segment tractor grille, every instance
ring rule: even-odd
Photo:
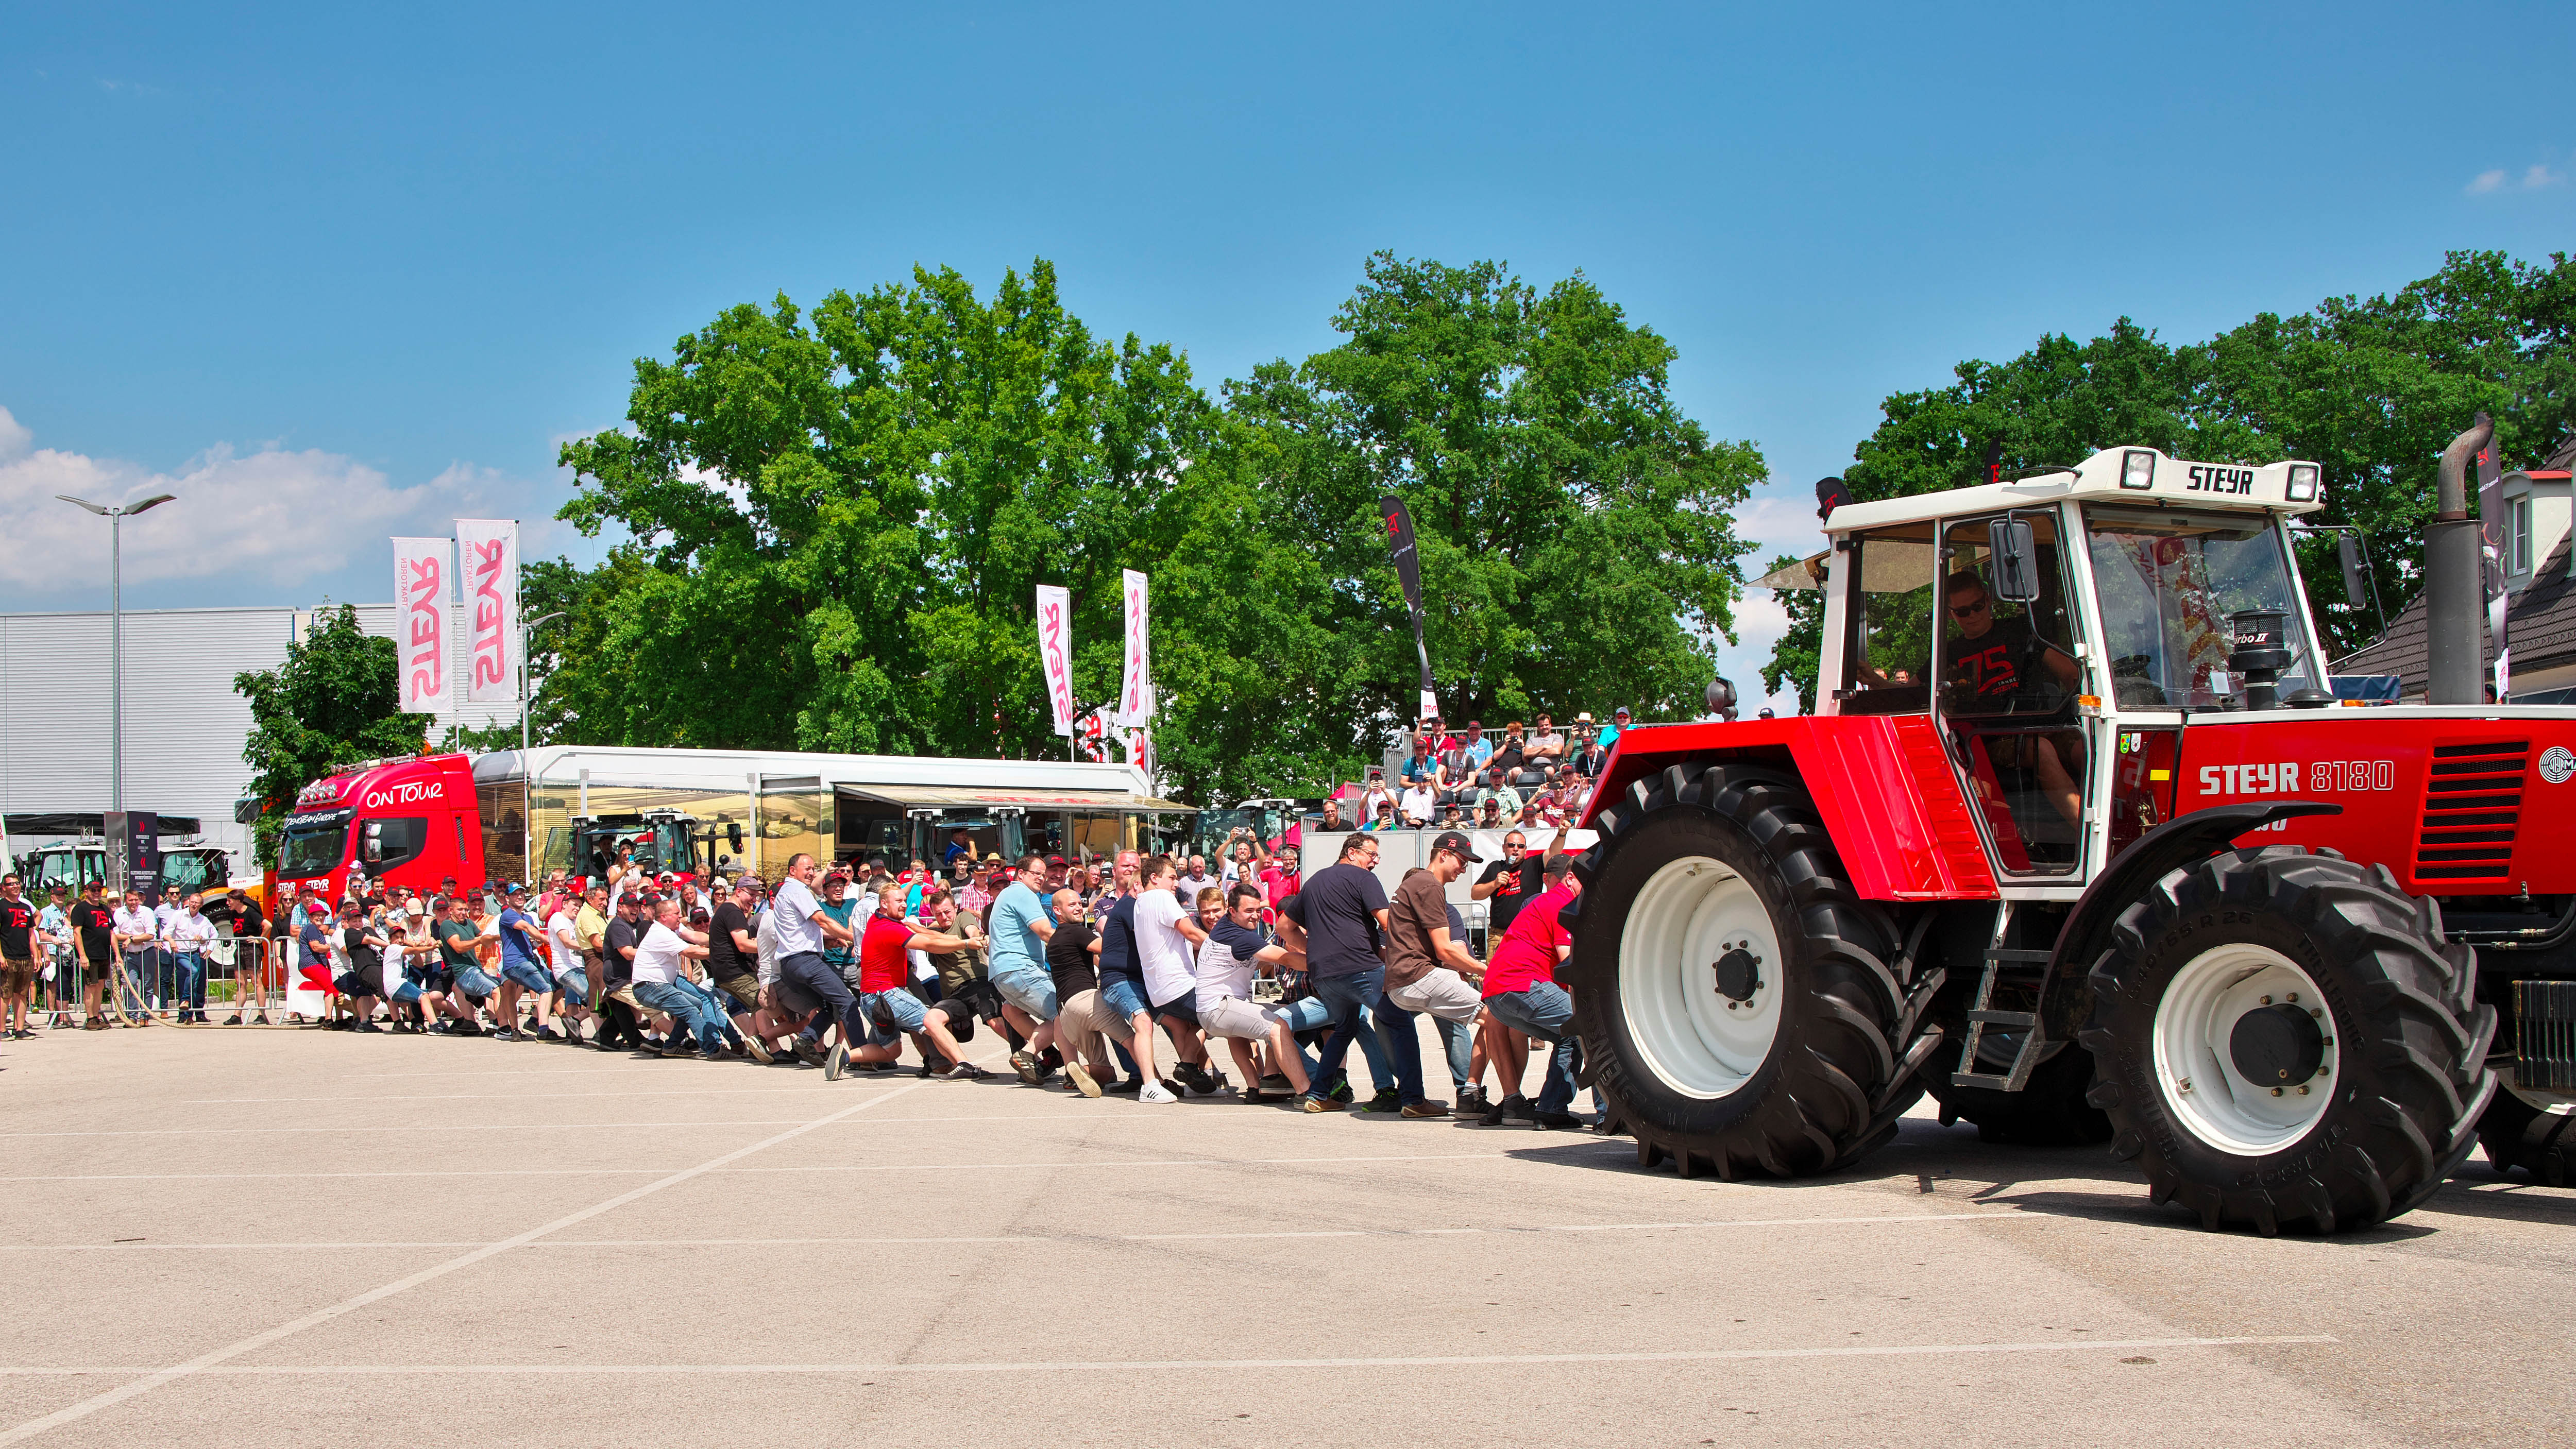
[[[2447,745],[2434,747],[2412,874],[2419,880],[2463,880],[2500,879],[2508,875],[2521,809],[2528,744],[2525,740]]]
[[[2513,987],[2517,1024],[2516,1083],[2530,1089],[2576,1090],[2576,981],[2515,981]]]

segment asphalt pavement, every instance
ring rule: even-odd
[[[2576,1194],[2498,1178],[2477,1158],[2427,1206],[2379,1229],[2326,1240],[2203,1232],[2100,1150],[1992,1147],[1920,1110],[1891,1147],[1821,1180],[1727,1184],[1639,1170],[1626,1139],[1371,1115],[1314,1116],[1217,1097],[1162,1107],[981,1083],[632,1058],[552,1045],[267,1029],[153,1027],[0,1046],[0,1127],[11,1235],[0,1247],[0,1444],[139,1445],[910,1443],[920,1445],[1685,1445],[1764,1443],[2478,1444],[2534,1442],[2562,1428],[2576,1323]]]

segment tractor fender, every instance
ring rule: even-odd
[[[2149,830],[2120,853],[2083,891],[2065,920],[2053,945],[2048,980],[2082,982],[2095,959],[2109,946],[2113,927],[2119,917],[2151,884],[2173,870],[2193,865],[2226,849],[2235,838],[2274,821],[2293,817],[2341,813],[2343,806],[2310,800],[2222,805],[2185,814]]]

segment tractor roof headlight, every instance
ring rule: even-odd
[[[2156,455],[2154,451],[2133,449],[2125,451],[2119,485],[2122,489],[2145,490],[2153,487]]]
[[[2292,464],[2288,469],[2285,491],[2286,500],[2292,502],[2315,502],[2320,491],[2320,467],[2314,464]]]

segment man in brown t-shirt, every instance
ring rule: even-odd
[[[1481,1009],[1479,983],[1483,971],[1451,925],[1446,888],[1479,861],[1468,835],[1449,830],[1434,838],[1428,866],[1405,875],[1390,902],[1387,916],[1388,944],[1384,994],[1374,1013],[1382,1042],[1392,1063],[1407,1117],[1446,1116],[1447,1106],[1425,1101],[1418,1034],[1412,1015],[1420,1011],[1436,1018],[1455,1082],[1467,1080],[1476,1023]]]

